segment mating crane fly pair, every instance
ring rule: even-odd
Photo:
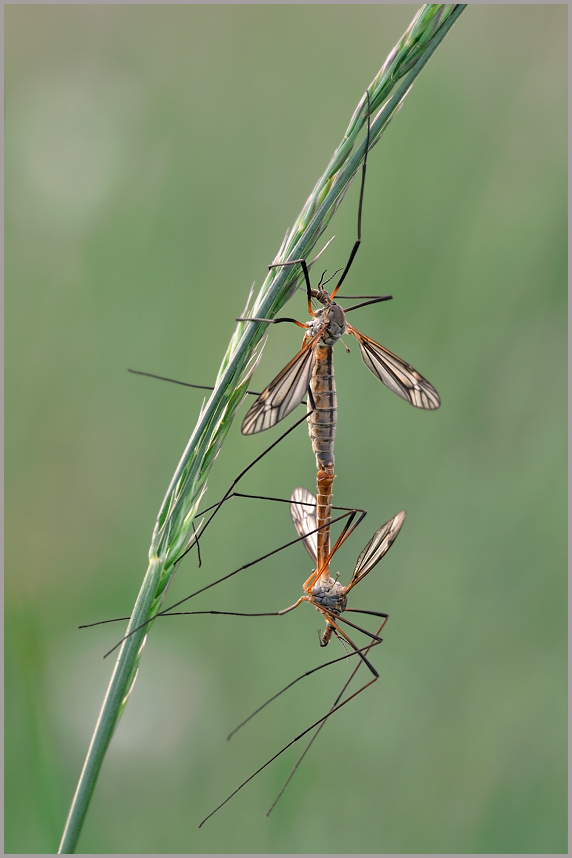
[[[292,318],[263,319],[258,317],[238,319],[245,322],[293,323],[306,330],[301,349],[257,398],[242,422],[241,434],[252,435],[271,428],[287,416],[308,396],[308,424],[317,466],[317,498],[304,488],[295,489],[290,499],[290,512],[298,538],[304,545],[314,564],[314,569],[303,585],[303,595],[290,607],[277,611],[255,614],[220,611],[174,611],[182,603],[292,544],[287,544],[243,566],[160,612],[156,616],[173,616],[179,614],[216,614],[240,616],[279,616],[290,612],[303,602],[309,602],[320,612],[326,623],[325,633],[320,634],[320,646],[326,646],[333,634],[352,648],[346,655],[358,656],[358,666],[365,663],[371,674],[370,680],[342,701],[343,696],[356,671],[357,666],[326,714],[294,739],[245,781],[202,822],[200,826],[254,777],[295,742],[315,728],[311,743],[330,716],[377,680],[380,676],[367,657],[369,650],[381,641],[379,635],[389,615],[384,613],[347,607],[348,594],[383,558],[400,532],[406,513],[400,512],[379,528],[359,555],[349,583],[344,586],[329,571],[332,558],[364,517],[366,511],[353,508],[332,506],[332,485],[334,478],[334,442],[337,419],[337,406],[333,366],[333,347],[346,331],[358,340],[364,364],[384,385],[416,408],[433,411],[440,406],[440,398],[433,386],[405,361],[359,331],[345,320],[347,312],[389,299],[393,296],[352,296],[368,300],[344,309],[334,300],[349,272],[362,240],[361,223],[368,151],[370,147],[370,99],[366,91],[367,129],[358,210],[357,238],[341,275],[331,294],[325,289],[324,272],[315,290],[311,285],[308,265],[303,258],[272,264],[269,268],[300,265],[303,274],[311,320],[305,324]],[[341,615],[347,612],[372,615],[383,620],[375,634],[357,626]],[[366,635],[370,642],[360,649],[343,629],[347,625]],[[348,519],[334,546],[330,550],[330,525],[344,518]],[[248,470],[278,443],[279,438],[237,478],[221,502],[214,506],[216,514],[223,502],[233,496],[231,489]],[[289,684],[239,725],[238,729],[294,683]],[[346,510],[345,516],[331,521],[332,509]],[[313,300],[322,306],[315,311],[311,308]],[[298,681],[319,667],[293,681]],[[353,523],[358,511],[361,517]]]

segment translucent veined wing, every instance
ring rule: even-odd
[[[314,345],[321,336],[321,330],[302,347],[300,351],[281,371],[261,394],[246,414],[241,426],[241,434],[246,435],[252,435],[270,428],[279,422],[298,406],[304,397],[307,391],[311,374],[315,363]]]
[[[358,557],[353,575],[347,588],[348,591],[367,575],[383,557],[387,552],[396,538],[400,530],[406,516],[406,511],[401,511],[377,531],[365,547]]]
[[[298,536],[304,537],[303,543],[314,563],[317,565],[317,532],[310,533],[317,527],[316,516],[316,498],[306,489],[299,487],[294,490],[291,496],[290,509],[292,520]]]
[[[367,368],[386,386],[395,393],[416,407],[429,410],[436,410],[440,405],[440,399],[439,395],[432,385],[407,363],[371,339],[357,331],[353,326],[347,324],[347,332],[356,337],[360,346],[362,358]]]

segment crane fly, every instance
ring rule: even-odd
[[[436,410],[440,404],[440,398],[433,386],[405,361],[359,331],[346,321],[346,313],[367,305],[390,299],[391,296],[357,296],[371,299],[360,304],[344,309],[334,300],[352,265],[362,240],[362,213],[368,152],[370,139],[370,112],[369,91],[366,91],[367,107],[367,133],[358,210],[358,235],[341,276],[331,294],[324,287],[324,272],[316,289],[312,289],[307,262],[301,259],[271,264],[269,268],[300,265],[303,273],[308,302],[308,311],[313,318],[305,324],[291,318],[266,319],[254,318],[240,321],[291,322],[307,330],[301,350],[288,363],[262,393],[246,414],[241,427],[242,435],[252,435],[270,428],[283,419],[299,404],[309,389],[315,405],[314,413],[309,421],[312,440],[319,468],[333,463],[333,435],[331,447],[321,444],[322,429],[326,429],[336,408],[332,349],[346,331],[357,339],[364,364],[385,386],[415,407],[427,410]],[[314,312],[312,306],[313,299],[323,306]]]
[[[313,604],[326,620],[326,631],[320,638],[320,646],[326,646],[333,633],[342,638],[357,652],[357,648],[337,623],[342,622],[375,639],[370,633],[340,616],[345,611],[383,616],[375,612],[347,608],[347,594],[383,557],[397,536],[405,517],[405,512],[399,513],[377,531],[360,555],[349,584],[345,588],[329,575],[329,563],[336,552],[361,522],[367,513],[361,509],[335,506],[331,508],[344,513],[322,527],[329,528],[331,524],[347,519],[346,523],[324,566],[320,567],[317,561],[317,545],[316,498],[309,492],[301,488],[295,490],[289,501],[278,498],[245,494],[234,492],[232,496],[285,503],[289,503],[292,518],[297,534],[297,538],[240,567],[194,592],[169,607],[157,612],[145,625],[160,616],[173,616],[206,614],[250,617],[281,616],[291,612],[303,602]],[[174,609],[191,599],[298,542],[302,541],[317,567],[303,585],[304,594],[292,605],[279,611],[252,613],[213,610],[203,611],[175,611]],[[120,617],[79,626],[83,628],[129,619],[131,617]],[[227,493],[222,501],[209,508],[218,510],[222,502],[231,498]],[[126,638],[122,638],[104,657],[114,651]],[[133,629],[129,634],[134,634],[137,629]]]
[[[316,568],[303,585],[304,594],[292,608],[304,601],[308,601],[321,613],[326,622],[326,630],[320,637],[320,646],[327,646],[333,633],[345,639],[355,651],[357,648],[338,624],[344,611],[354,610],[347,607],[348,594],[377,564],[387,552],[398,535],[406,515],[405,511],[400,512],[381,527],[373,536],[359,555],[349,583],[344,586],[338,582],[339,575],[334,578],[330,575],[329,566],[334,555],[355,528],[348,523],[324,563],[320,564],[318,555],[317,500],[310,492],[303,488],[296,488],[291,496],[290,511],[294,526]]]
[[[339,624],[347,625],[365,634],[375,641],[379,638],[341,616],[345,611],[380,616],[387,619],[387,615],[372,611],[348,608],[347,603],[348,594],[383,558],[397,537],[406,516],[405,510],[400,512],[379,528],[359,555],[349,583],[345,586],[329,575],[329,566],[334,555],[363,519],[365,510],[349,510],[349,517],[337,541],[323,565],[318,563],[318,529],[316,516],[317,500],[310,492],[302,488],[296,488],[290,498],[290,512],[298,538],[209,585],[213,586],[296,542],[302,541],[316,567],[303,585],[303,595],[292,605],[279,611],[253,613],[210,611],[173,612],[173,608],[208,588],[204,588],[158,614],[162,616],[208,614],[257,617],[268,616],[282,616],[292,611],[304,602],[310,603],[321,613],[326,622],[326,631],[319,637],[322,648],[328,644],[333,634],[347,642],[354,651],[359,654],[358,648]],[[354,525],[353,521],[357,512],[363,513]],[[375,669],[366,661],[369,668],[376,675]]]
[[[379,528],[360,553],[348,585],[344,586],[329,575],[329,564],[335,553],[363,519],[365,510],[348,510],[349,518],[328,559],[328,568],[318,568],[317,500],[310,492],[298,487],[292,494],[290,501],[290,512],[298,538],[270,553],[271,555],[296,542],[302,541],[316,568],[303,585],[304,594],[291,606],[276,612],[253,613],[218,611],[173,611],[181,602],[161,612],[157,616],[170,616],[211,614],[248,617],[281,616],[289,613],[305,601],[313,605],[322,615],[326,622],[326,631],[320,638],[320,646],[325,647],[333,635],[350,645],[353,652],[319,666],[300,676],[268,700],[233,730],[228,739],[271,702],[299,681],[321,669],[353,655],[359,657],[359,662],[326,714],[314,722],[269,759],[242,783],[200,823],[199,828],[257,775],[278,757],[312,730],[316,731],[302,754],[268,813],[272,810],[320,730],[333,714],[378,680],[379,674],[367,657],[370,649],[383,641],[379,635],[388,618],[388,614],[371,610],[347,608],[347,598],[349,593],[383,558],[400,532],[406,514],[403,510]],[[382,622],[376,633],[369,632],[341,616],[345,612],[354,612],[382,618]],[[361,663],[366,665],[371,674],[371,679],[343,700],[341,700]],[[359,648],[341,627],[340,622],[365,634],[370,640],[365,647]],[[268,554],[220,579],[209,586],[217,584],[270,555]],[[353,520],[358,511],[362,513],[354,525]],[[204,588],[186,599],[188,599],[208,588]]]
[[[292,322],[306,330],[301,350],[258,397],[243,420],[241,430],[244,435],[255,434],[273,426],[293,411],[308,391],[308,423],[318,470],[318,498],[303,488],[295,489],[290,502],[291,516],[297,533],[309,554],[315,567],[303,585],[303,595],[292,605],[279,611],[259,613],[212,611],[174,611],[185,599],[157,614],[167,616],[186,614],[216,614],[228,616],[279,616],[289,613],[305,601],[314,606],[325,620],[325,631],[319,637],[321,647],[325,647],[333,635],[347,643],[372,674],[371,680],[341,703],[346,685],[326,715],[298,736],[286,748],[316,727],[321,728],[330,715],[378,679],[379,675],[367,657],[370,648],[381,641],[379,633],[387,619],[387,613],[347,608],[348,594],[382,559],[399,533],[405,518],[405,511],[398,513],[376,532],[359,555],[349,583],[344,585],[330,575],[330,564],[334,555],[360,522],[352,524],[356,510],[352,513],[334,547],[330,550],[331,499],[334,474],[334,442],[337,417],[337,406],[333,366],[333,347],[346,331],[357,339],[364,363],[383,384],[415,407],[433,411],[440,406],[440,398],[432,385],[407,363],[347,323],[346,313],[372,303],[387,300],[392,296],[378,296],[344,310],[334,299],[347,276],[361,243],[361,225],[366,169],[370,138],[370,104],[367,90],[367,132],[358,211],[358,236],[342,274],[331,294],[325,289],[324,272],[315,290],[311,285],[307,262],[302,259],[272,264],[269,268],[300,264],[304,277],[311,320],[307,324],[288,318],[251,320],[277,323]],[[360,627],[341,615],[347,612],[361,613],[384,618],[376,635]],[[348,626],[369,636],[369,646],[359,649],[344,630]],[[246,565],[191,595],[188,599],[265,558]],[[323,306],[316,311],[311,307],[313,299]],[[239,790],[235,790],[213,813],[225,804]]]
[[[317,500],[310,492],[303,488],[296,488],[291,496],[290,511],[295,529],[316,567],[303,586],[304,594],[295,604],[274,614],[281,615],[291,611],[304,601],[309,602],[321,613],[326,622],[326,631],[320,638],[320,646],[326,646],[333,634],[341,640],[347,642],[360,661],[347,681],[328,712],[297,736],[248,778],[200,823],[199,828],[258,774],[293,744],[313,730],[317,729],[267,814],[271,812],[318,733],[330,716],[378,680],[379,674],[367,657],[371,647],[381,642],[379,634],[388,618],[387,614],[375,611],[347,608],[348,594],[380,561],[392,545],[401,529],[406,514],[403,510],[387,522],[374,534],[359,555],[349,583],[345,587],[329,575],[329,563],[335,553],[355,528],[349,520],[331,552],[327,567],[320,568],[318,562],[318,544],[316,528]],[[355,625],[341,616],[346,610],[384,618],[376,634]],[[342,697],[361,663],[366,665],[373,677],[343,701]],[[365,649],[359,649],[340,626],[340,621],[366,634],[370,640]],[[267,705],[305,676],[315,672],[317,668],[295,680],[267,701],[232,731],[231,736]],[[268,616],[268,614],[254,614],[251,616]]]

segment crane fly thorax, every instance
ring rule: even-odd
[[[345,610],[347,602],[346,592],[346,588],[337,581],[331,577],[326,581],[318,580],[311,589],[312,602],[317,606],[323,607],[339,615]]]
[[[322,330],[321,342],[327,346],[333,346],[346,331],[346,323],[345,314],[341,306],[334,302],[330,302],[329,304],[316,311],[314,318],[309,324],[309,330],[310,336],[317,333]]]

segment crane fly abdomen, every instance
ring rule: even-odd
[[[318,468],[334,468],[334,445],[337,417],[337,400],[333,367],[333,347],[324,345],[320,342],[314,349],[315,359],[310,384],[314,407],[307,406],[311,412],[308,418],[309,428],[309,433]]]
[[[316,527],[319,528],[316,535],[317,539],[317,569],[321,574],[322,581],[327,581],[329,577],[330,531],[332,500],[332,486],[334,478],[333,467],[320,468],[317,475]]]
[[[314,406],[308,420],[310,437],[318,468],[334,468],[334,444],[337,416],[337,402],[333,364],[333,347],[347,328],[344,310],[335,302],[324,303],[331,300],[326,292],[315,295],[326,305],[317,311],[314,318],[309,325],[309,332],[322,330],[322,336],[314,348],[315,360],[310,379],[310,385]]]

